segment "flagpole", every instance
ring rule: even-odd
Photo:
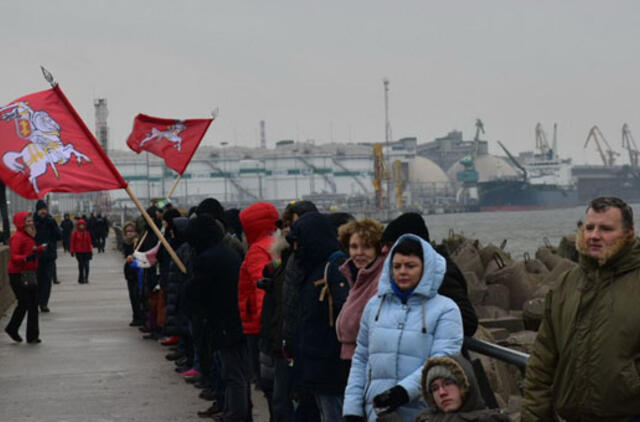
[[[178,176],[167,194],[166,198],[169,199],[172,195],[177,187],[177,186],[181,179],[182,175],[180,174],[178,174]]]
[[[125,188],[125,190],[138,208],[140,212],[141,212],[147,223],[161,242],[175,263],[181,271],[185,274],[187,273],[186,269],[184,265],[173,249],[167,241],[151,218],[142,205],[139,200],[131,190],[128,184]]]
[[[149,232],[145,231],[142,237],[138,243],[134,251],[134,252],[138,252],[143,243],[146,238]]]

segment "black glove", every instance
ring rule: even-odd
[[[384,415],[392,412],[401,406],[409,402],[409,397],[407,391],[401,386],[397,385],[392,388],[378,395],[373,398],[374,409],[377,415]]]
[[[349,415],[345,415],[344,418],[345,422],[366,422],[366,420],[365,418],[361,416]]]
[[[25,257],[25,261],[28,262],[36,260],[37,256],[37,252],[36,254],[35,252],[30,254]]]

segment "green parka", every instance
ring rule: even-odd
[[[602,265],[581,253],[579,266],[569,271],[547,295],[545,305],[545,316],[539,329],[528,364],[525,381],[525,394],[522,406],[522,422],[550,422],[554,411],[569,422],[576,421],[612,422],[625,421],[640,414],[640,242],[636,239],[628,243]]]

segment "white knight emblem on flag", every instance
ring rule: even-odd
[[[49,164],[56,177],[60,177],[57,166],[63,166],[75,155],[78,165],[82,164],[82,160],[91,162],[88,156],[76,150],[72,143],[63,144],[60,136],[61,126],[45,111],[34,111],[26,102],[18,102],[4,107],[0,108],[0,119],[7,122],[14,121],[18,137],[29,142],[21,151],[7,151],[2,157],[2,161],[11,171],[26,173],[26,167],[29,167],[29,180],[35,192],[39,193],[37,178],[46,173]]]
[[[172,125],[166,130],[160,130],[154,127],[151,132],[146,135],[144,139],[140,143],[140,148],[146,143],[152,140],[156,140],[159,141],[164,138],[173,143],[175,148],[179,151],[181,151],[182,138],[179,135],[182,131],[186,129],[186,124],[179,122],[173,125]]]

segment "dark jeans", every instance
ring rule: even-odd
[[[10,284],[18,302],[14,310],[6,330],[17,333],[24,318],[27,313],[27,326],[26,335],[27,341],[32,341],[38,339],[39,335],[37,289],[27,289],[22,284],[20,274],[13,274],[9,273]]]
[[[132,321],[144,321],[143,314],[141,308],[141,296],[138,287],[138,280],[136,271],[130,270],[125,270],[125,276],[127,283],[128,292],[132,311]]]
[[[245,342],[232,346],[220,349],[220,355],[222,367],[222,377],[225,387],[225,401],[223,422],[246,422],[252,420],[251,411],[250,387],[249,376],[247,347]]]
[[[49,260],[45,261],[40,261],[37,269],[38,291],[38,301],[40,306],[45,308],[48,304],[51,292],[53,272],[53,266],[55,262],[54,260]]]
[[[88,252],[82,253],[79,252],[75,254],[78,263],[79,277],[79,282],[84,283],[88,282],[89,268],[89,264],[91,256],[91,253]]]
[[[247,334],[246,336],[248,349],[249,359],[250,381],[253,382],[257,382],[260,377],[259,348],[260,334]]]
[[[289,367],[287,361],[282,357],[277,357],[275,361],[275,374],[272,397],[272,409],[274,421],[282,422],[289,422],[293,421],[293,404],[290,396],[292,391],[293,381],[293,368]]]

